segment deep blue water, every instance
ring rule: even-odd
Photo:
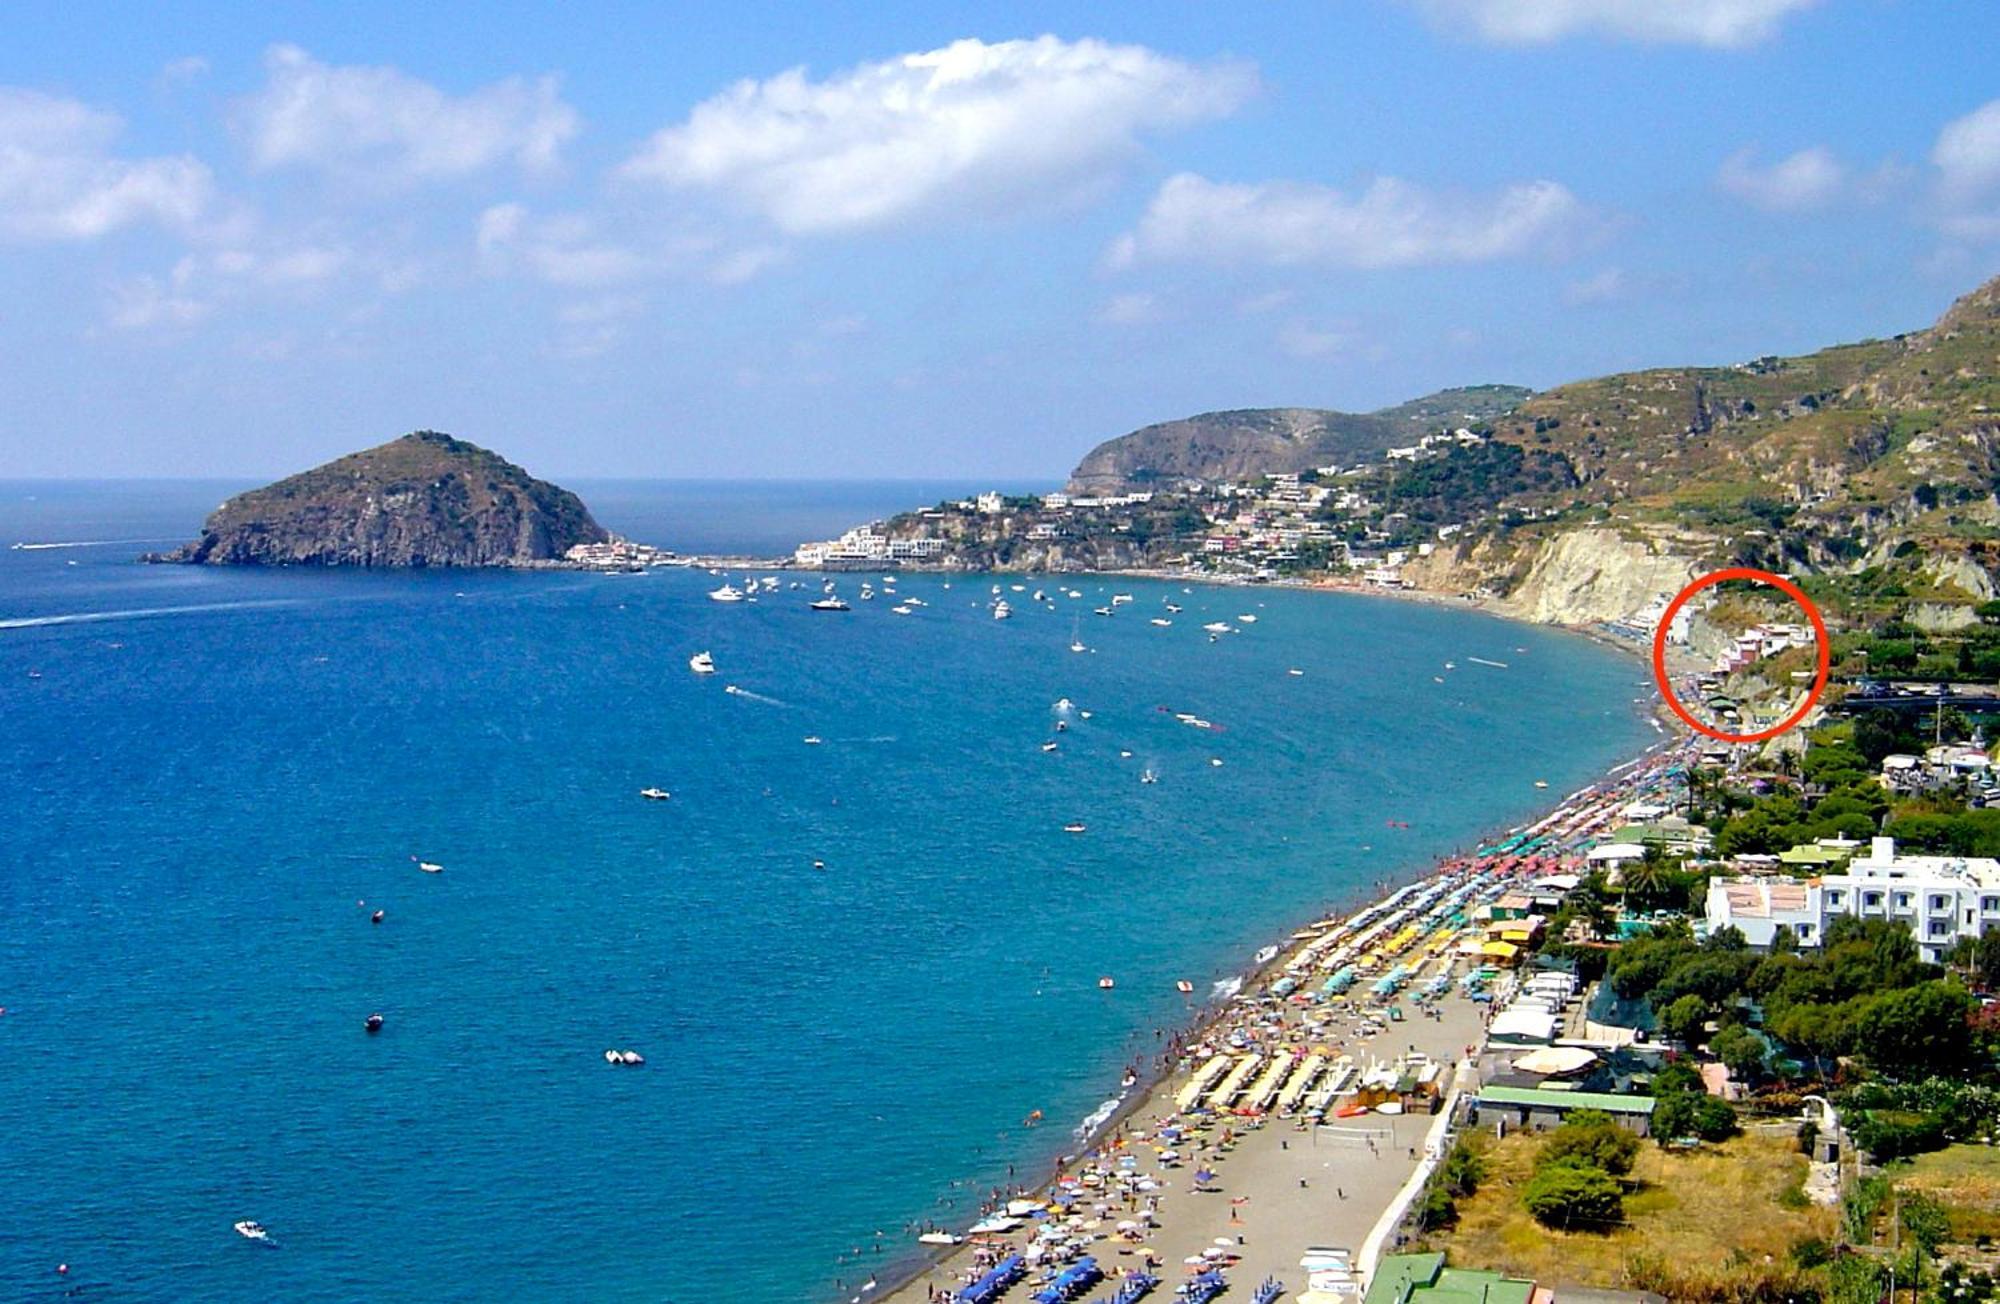
[[[0,1298],[58,1296],[57,1262],[99,1299],[817,1300],[876,1266],[838,1262],[880,1228],[893,1256],[911,1219],[946,1217],[963,1188],[1037,1173],[1160,1027],[1189,1016],[1174,980],[1223,978],[1308,913],[1519,819],[1652,740],[1629,703],[1645,684],[1639,664],[1575,638],[1467,613],[1362,597],[1078,580],[1088,598],[990,620],[984,582],[904,579],[930,606],[900,618],[879,598],[842,617],[809,613],[802,592],[731,607],[705,601],[705,574],[348,574],[141,567],[120,544],[0,553],[0,793]],[[612,528],[685,549],[781,546],[945,489],[653,484],[591,487],[592,505]],[[0,541],[174,540],[189,535],[226,486],[0,484]],[[1043,753],[1060,696],[1092,712]],[[270,1225],[281,1249],[260,1249],[229,1230],[244,1216]],[[1210,644],[1200,624],[1256,614],[1246,632]],[[643,1070],[606,1066],[607,1047],[641,1049]],[[1089,614],[1113,590],[1136,596],[1110,620]],[[702,681],[684,663],[704,648],[722,672]],[[1218,733],[1177,724],[1162,704],[1215,721]],[[1147,624],[1169,598],[1186,605],[1167,630]]]

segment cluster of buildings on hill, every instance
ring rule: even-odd
[[[582,569],[616,571],[635,571],[654,567],[686,564],[684,559],[674,552],[614,536],[605,542],[576,544],[565,551],[563,560],[566,565]]]
[[[1386,464],[1329,465],[1302,472],[1279,472],[1226,481],[1180,479],[1154,488],[1114,494],[1058,492],[1015,498],[993,491],[854,528],[837,539],[800,544],[794,558],[800,566],[897,561],[943,561],[951,555],[958,539],[1003,537],[1033,546],[1118,537],[1145,542],[1147,564],[1174,565],[1266,577],[1301,568],[1351,570],[1366,582],[1387,587],[1407,587],[1400,570],[1412,556],[1423,555],[1464,528],[1457,524],[1413,529],[1406,513],[1387,511],[1375,493],[1381,474],[1398,464],[1415,462],[1486,442],[1486,436],[1463,428],[1427,436],[1412,445],[1386,451]]]

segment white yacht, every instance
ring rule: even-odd
[[[726,583],[720,587],[709,592],[707,596],[713,601],[727,603],[740,602],[744,600],[744,593],[732,585]]]
[[[850,605],[837,596],[831,595],[812,601],[809,605],[811,610],[825,612],[845,612],[851,610]]]
[[[1236,618],[1240,623],[1247,624],[1253,624],[1257,622],[1258,617],[1253,614],[1241,614]]]
[[[269,1231],[259,1222],[247,1219],[238,1221],[233,1224],[235,1231],[246,1238],[258,1241],[269,1241]]]
[[[1133,595],[1128,594],[1114,594],[1111,599],[1111,604],[1115,606],[1130,603],[1134,601]]]
[[[1006,601],[1003,599],[993,604],[992,615],[995,620],[1003,620],[1012,616],[1012,609]]]
[[[908,605],[904,603],[901,603],[891,608],[893,613],[899,615],[907,615],[912,614],[912,608]]]
[[[1170,619],[1159,617],[1151,618],[1149,623],[1157,627],[1170,627],[1172,623]]]
[[[703,650],[690,658],[688,664],[691,671],[699,675],[714,674],[716,669],[710,652]]]
[[[1231,632],[1233,628],[1225,622],[1218,621],[1205,624],[1203,630],[1212,634]]]
[[[639,795],[648,800],[662,801],[670,799],[672,793],[656,787],[648,787],[640,790]]]

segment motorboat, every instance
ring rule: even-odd
[[[1148,768],[1142,772],[1140,780],[1141,784],[1156,784],[1158,781],[1156,774]]]
[[[1113,613],[1111,608],[1107,606],[1100,606],[1093,608],[1094,614],[1110,617]]]
[[[1068,649],[1073,653],[1086,653],[1091,650],[1079,639],[1074,639]]]
[[[1130,603],[1134,600],[1133,595],[1128,594],[1114,594],[1111,599],[1111,603],[1115,606]]]
[[[1041,751],[1048,753],[1058,750],[1057,742],[1051,741],[1041,744]]]
[[[1217,621],[1203,625],[1203,630],[1210,633],[1215,634],[1230,632],[1232,627],[1225,622]]]
[[[708,592],[707,597],[713,601],[725,603],[734,603],[743,601],[745,596],[743,592],[730,584],[726,583],[716,589]]]
[[[1258,618],[1253,614],[1242,614],[1237,617],[1238,622],[1245,624],[1255,624]]]
[[[713,674],[716,670],[711,653],[707,651],[701,651],[690,658],[688,664],[691,671],[699,675]]]
[[[655,787],[648,787],[640,790],[639,795],[648,800],[661,801],[670,799],[671,792]]]
[[[961,1244],[963,1237],[944,1231],[933,1231],[920,1234],[917,1239],[919,1243],[928,1245],[951,1246]]]
[[[1179,613],[1182,609],[1181,605],[1170,602],[1164,604],[1166,610],[1171,613]]]
[[[805,745],[821,745],[823,740],[818,735],[808,735],[802,740]]]
[[[385,919],[385,911],[381,909],[376,909],[371,916],[371,923],[379,925]]]
[[[422,872],[434,874],[441,873],[444,867],[440,863],[424,861],[413,855],[411,859]]]
[[[1102,990],[1110,990],[1115,988],[1115,980],[1109,976],[1101,976],[1097,981],[1098,988]]]
[[[1063,826],[1065,832],[1073,834],[1080,834],[1087,831],[1087,826],[1081,822],[1072,822]]]
[[[811,610],[824,612],[844,612],[852,610],[850,605],[836,595],[830,595],[813,601],[809,605]]]
[[[1172,623],[1170,619],[1157,617],[1151,619],[1149,623],[1157,627],[1170,627]]]
[[[1012,611],[1008,603],[1003,598],[994,604],[992,610],[992,617],[997,620],[1003,620],[1011,617]]]
[[[263,1242],[269,1242],[269,1231],[259,1222],[247,1219],[238,1221],[233,1224],[234,1230],[240,1235],[248,1239]]]
[[[1069,711],[1074,709],[1074,703],[1066,697],[1057,700],[1053,705],[1053,709],[1057,711]]]
[[[371,1034],[378,1033],[384,1024],[384,1017],[378,1012],[369,1014],[364,1021],[365,1031]]]
[[[906,616],[912,614],[912,609],[909,605],[900,603],[890,609],[894,614]]]
[[[1056,732],[1063,732],[1067,731],[1068,726],[1066,721],[1058,720],[1055,725]]]
[[[1287,674],[1294,677],[1299,677],[1303,676],[1304,672],[1301,668],[1289,668]]]

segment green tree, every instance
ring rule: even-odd
[[[1659,1099],[1651,1119],[1651,1130],[1656,1141],[1663,1147],[1676,1141],[1692,1138],[1712,1142],[1726,1140],[1738,1130],[1735,1112],[1726,1102],[1699,1092],[1678,1092]]]
[[[1658,1031],[1669,1039],[1691,1049],[1702,1041],[1710,1014],[1708,1003],[1699,995],[1687,994],[1674,999],[1657,1015]]]
[[[1736,1078],[1747,1083],[1756,1083],[1767,1070],[1768,1051],[1764,1041],[1758,1034],[1740,1025],[1732,1025],[1721,1030],[1711,1039],[1710,1048]]]
[[[1939,980],[1885,993],[1871,1002],[1860,1020],[1860,1041],[1868,1061],[1882,1072],[1906,1079],[1954,1073],[1965,1066],[1971,1045],[1966,1017],[1975,1004],[1970,994],[1954,980]]]
[[[1883,1265],[1874,1259],[1863,1255],[1847,1254],[1835,1259],[1828,1267],[1828,1283],[1827,1304],[1881,1304],[1887,1285],[1887,1272]]]
[[[1578,1110],[1554,1131],[1538,1153],[1536,1161],[1538,1167],[1573,1161],[1617,1175],[1624,1175],[1630,1171],[1639,1148],[1638,1138],[1617,1125],[1608,1114],[1595,1110]]]
[[[1570,1161],[1541,1166],[1523,1187],[1522,1204],[1536,1220],[1549,1227],[1570,1230],[1606,1229],[1623,1221],[1622,1190],[1617,1179],[1604,1170]]]

